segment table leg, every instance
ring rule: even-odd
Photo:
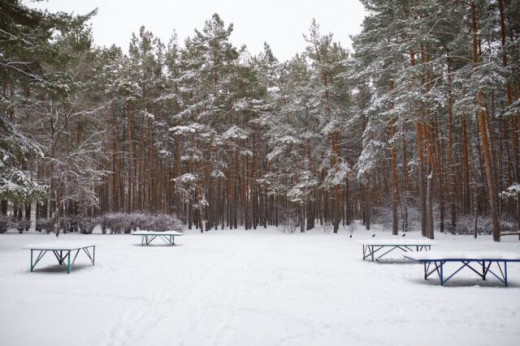
[[[507,286],[507,261],[504,261],[504,281],[506,288]]]
[[[95,264],[95,246],[93,246],[93,257],[92,262],[94,266]]]
[[[373,262],[374,260],[374,246],[371,246],[371,251],[372,249],[371,254],[371,258]]]
[[[69,249],[68,253],[67,257],[68,255],[67,271],[67,273],[70,274],[71,265],[70,262],[70,256],[71,252]]]
[[[440,282],[442,287],[444,285],[443,272],[443,264],[441,260],[440,263]]]
[[[31,262],[31,266],[30,269],[31,267],[31,272],[33,272],[33,249],[31,249],[31,259],[30,257]]]

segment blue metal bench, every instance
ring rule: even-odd
[[[430,240],[422,239],[371,239],[367,240],[363,240],[357,241],[363,245],[363,261],[368,258],[372,261],[376,261],[397,249],[404,252],[423,251],[427,251],[431,250],[431,246],[436,245],[436,242]],[[387,252],[380,253],[380,251],[385,251]],[[378,256],[375,256],[377,252]]]
[[[432,274],[437,273],[442,286],[451,279],[464,268],[468,268],[484,280],[490,274],[496,278],[507,287],[508,283],[507,268],[507,264],[511,262],[520,262],[520,254],[503,252],[445,252],[430,252],[426,253],[403,254],[405,258],[419,262],[424,264],[424,277],[426,281]],[[445,264],[453,262],[462,264],[460,267],[451,273],[446,274]],[[494,269],[490,268],[494,263]]]
[[[95,263],[95,244],[87,243],[82,243],[62,241],[57,241],[53,242],[45,243],[24,246],[24,249],[30,249],[30,262],[31,264],[30,269],[32,273],[38,263],[39,263],[46,253],[50,252],[54,254],[59,264],[65,266],[68,274],[70,273],[72,265],[74,264],[80,252],[84,252],[90,260],[93,266]],[[74,255],[74,257],[71,263],[71,256]]]
[[[143,231],[138,231],[131,234],[137,236],[141,236],[141,246],[146,245],[150,245],[152,241],[156,239],[160,239],[164,241],[167,245],[171,246],[175,245],[174,240],[175,236],[182,236],[183,234],[182,232],[172,231],[161,232]]]

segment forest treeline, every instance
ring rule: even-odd
[[[127,55],[117,46],[99,48],[93,43],[89,21],[96,11],[85,15],[41,12],[14,0],[0,0],[0,71],[2,83],[0,127],[0,187],[1,213],[23,220],[35,205],[37,217],[55,223],[63,217],[93,217],[115,212],[141,212],[175,214],[182,222],[201,231],[242,226],[249,229],[285,223],[303,231],[327,224],[334,230],[360,219],[366,227],[378,221],[396,233],[416,228],[431,239],[435,230],[462,233],[492,232],[494,241],[500,241],[500,230],[520,228],[520,161],[519,142],[520,118],[520,2],[512,0],[361,0],[368,12],[359,35],[352,37],[353,53],[333,40],[333,34],[323,34],[314,20],[304,38],[308,48],[287,61],[279,61],[266,43],[263,52],[253,56],[245,47],[235,47],[229,40],[234,28],[215,14],[181,44],[174,33],[166,44],[143,27],[132,36]]]

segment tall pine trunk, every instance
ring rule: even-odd
[[[492,223],[493,231],[493,240],[498,242],[500,239],[500,232],[496,199],[494,186],[494,182],[491,159],[489,150],[485,117],[483,110],[482,100],[483,96],[481,90],[478,90],[476,94],[477,115],[479,128],[481,135],[482,146],[484,154],[486,173],[486,178]],[[476,10],[475,2],[471,2],[471,16],[472,38],[472,46],[473,68],[475,69],[478,63],[477,48],[477,33]]]

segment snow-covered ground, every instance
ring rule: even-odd
[[[9,233],[0,235],[0,345],[304,345],[518,345],[520,338],[520,263],[509,264],[510,287],[506,288],[494,278],[483,281],[467,269],[447,287],[439,286],[437,278],[424,281],[422,265],[401,263],[383,264],[362,261],[362,246],[356,240],[371,238],[373,231],[356,230],[350,239],[347,229],[338,234],[317,231],[289,234],[272,228],[255,230],[212,231],[201,235],[194,229],[176,240],[176,247],[160,246],[141,247],[139,239],[128,235],[99,235],[63,234],[60,240],[96,242],[96,266],[90,266],[81,253],[69,276],[49,253],[33,274],[29,270],[29,251],[21,249],[26,244],[51,241],[55,236],[35,233],[23,234]],[[493,243],[488,235],[475,240],[470,237],[437,234],[437,250],[475,250],[520,252],[520,243],[516,237],[508,237],[501,243]],[[378,238],[391,237],[388,232],[375,232]],[[419,238],[419,233],[409,233],[405,239]]]

